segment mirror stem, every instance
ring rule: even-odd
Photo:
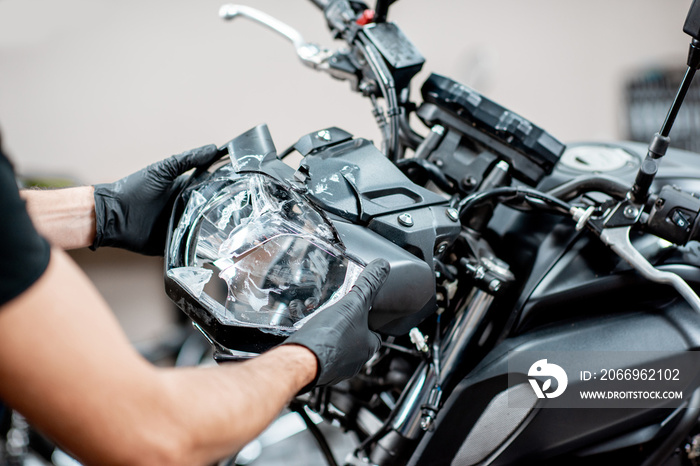
[[[669,111],[659,133],[655,134],[649,146],[648,153],[641,165],[630,194],[631,201],[639,205],[645,203],[649,194],[649,190],[658,170],[661,158],[665,155],[670,143],[670,132],[691,84],[696,71],[700,66],[700,41],[693,39],[690,45],[687,63],[688,67]]]

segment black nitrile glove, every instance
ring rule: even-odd
[[[378,350],[381,344],[381,338],[368,328],[368,313],[374,299],[389,273],[389,263],[382,259],[371,262],[364,270],[348,294],[336,303],[318,314],[305,323],[301,329],[285,340],[284,344],[299,344],[309,349],[316,355],[318,362],[318,370],[316,380],[305,388],[309,389],[315,386],[332,385],[357,374],[366,361]]]
[[[96,237],[90,249],[106,246],[118,247],[147,255],[163,255],[168,223],[175,198],[187,180],[179,175],[193,168],[207,166],[220,157],[216,145],[208,145],[179,154],[153,164],[114,183],[95,185],[94,192],[96,219]]]

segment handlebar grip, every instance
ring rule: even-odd
[[[322,10],[324,10],[328,4],[329,0],[310,0],[315,6]]]
[[[656,197],[645,228],[649,232],[678,245],[684,245],[689,241],[700,241],[700,199],[673,186],[664,186]]]

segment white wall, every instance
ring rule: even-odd
[[[221,144],[258,123],[268,122],[280,150],[307,133],[334,124],[362,137],[378,138],[367,101],[349,92],[348,85],[302,67],[288,43],[257,25],[241,20],[228,24],[217,17],[220,0],[0,0],[0,119],[5,145],[22,173],[66,175],[88,184],[115,180],[167,155],[208,143]],[[684,64],[689,38],[680,32],[690,0],[502,0],[498,1],[402,0],[392,8],[391,15],[427,59],[421,78],[433,71],[464,81],[564,140],[611,139],[621,136],[619,123],[622,80],[632,70],[660,63]],[[158,326],[144,327],[138,317],[170,307],[162,291],[159,263],[113,251],[76,254],[119,315],[125,316],[136,340],[157,336]],[[262,9],[300,29],[307,39],[332,46],[320,12],[305,0],[247,0],[248,4]]]
[[[0,0],[0,123],[7,146],[22,171],[70,174],[85,182],[110,181],[172,153],[207,143],[222,143],[260,122],[268,122],[280,149],[309,131],[336,124],[358,135],[377,138],[367,101],[349,92],[347,85],[300,66],[288,44],[259,26],[245,21],[226,23],[216,16],[221,0],[119,0]],[[621,80],[630,69],[661,61],[683,64],[689,39],[681,31],[689,0],[590,0],[586,1],[538,0],[462,1],[450,0],[400,0],[390,14],[428,59],[421,77],[434,70],[470,84],[565,140],[617,137]],[[248,4],[270,12],[300,29],[309,40],[332,45],[320,13],[305,0],[248,0]]]

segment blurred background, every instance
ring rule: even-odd
[[[221,144],[259,123],[267,122],[280,152],[306,133],[330,126],[338,126],[356,135],[379,141],[368,101],[349,91],[349,86],[300,65],[290,44],[257,24],[242,20],[223,22],[217,15],[221,0],[0,0],[0,125],[6,150],[21,175],[87,184],[113,181],[171,154],[209,143]],[[553,0],[466,1],[462,0],[401,0],[391,8],[389,18],[398,24],[428,60],[414,83],[414,97],[430,71],[444,74],[470,86],[549,131],[564,142],[636,138],[645,141],[659,128],[684,66],[689,38],[681,31],[690,0],[590,0],[582,3]],[[146,347],[173,332],[177,314],[163,292],[162,261],[108,248],[96,252],[75,250],[72,254],[105,296],[133,342]],[[334,47],[320,12],[307,0],[246,0],[246,4],[263,10],[299,29],[307,40]],[[671,138],[682,143],[700,122],[692,112],[680,117]],[[699,99],[694,89],[688,99]]]

